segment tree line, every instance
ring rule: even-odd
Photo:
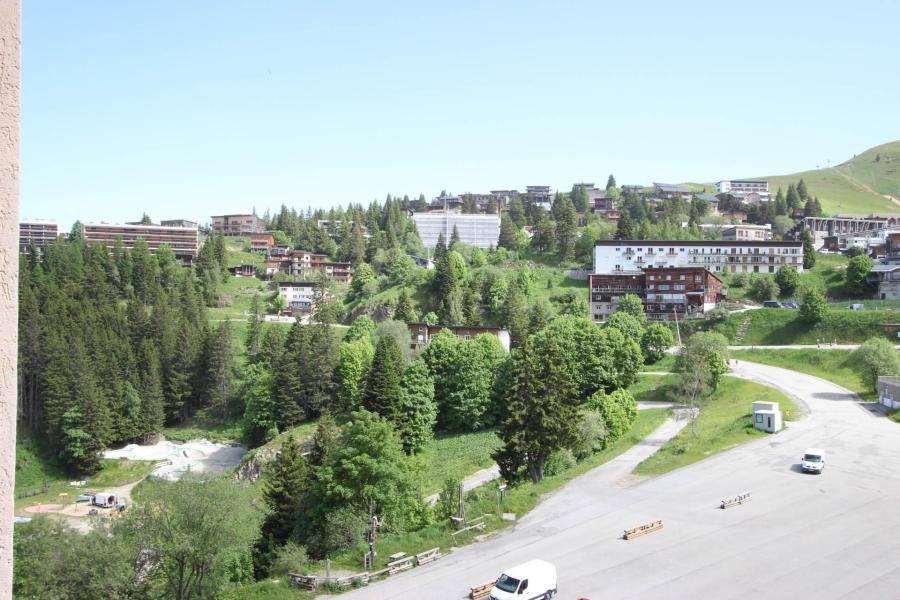
[[[72,473],[89,474],[99,470],[99,452],[110,444],[149,440],[167,424],[179,422],[206,406],[225,410],[222,378],[230,379],[230,337],[226,324],[212,329],[206,314],[207,299],[214,298],[225,260],[222,240],[209,237],[201,251],[201,259],[193,269],[184,268],[166,245],[152,255],[142,239],[129,251],[119,243],[110,251],[101,245],[86,242],[77,233],[68,240],[59,240],[40,252],[33,248],[20,262],[19,365],[22,422],[43,435],[49,449]]]

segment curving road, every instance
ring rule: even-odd
[[[807,405],[810,414],[778,435],[762,438],[669,474],[646,480],[628,477],[616,460],[572,482],[539,506],[512,529],[488,541],[459,549],[437,562],[345,595],[352,599],[460,599],[470,586],[496,577],[503,568],[540,557],[558,565],[560,599],[678,598],[888,598],[900,596],[900,451],[900,426],[858,404],[858,397],[839,386],[806,374],[740,361],[733,374],[778,388]],[[798,458],[809,445],[827,449],[827,466],[823,476],[803,475],[797,469]],[[658,518],[664,519],[665,529],[631,541],[620,540],[622,530]],[[751,491],[753,502],[725,511],[716,508],[720,499]]]

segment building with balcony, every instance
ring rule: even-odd
[[[253,233],[249,234],[250,244],[250,252],[255,253],[268,254],[269,250],[275,246],[275,238],[273,234],[269,232],[264,232],[262,233]]]
[[[284,312],[290,315],[303,314],[311,313],[315,307],[317,283],[312,281],[286,281],[278,283],[278,295],[282,300],[284,308]]]
[[[483,249],[495,248],[499,239],[500,223],[500,216],[496,214],[463,214],[446,211],[414,213],[413,218],[422,243],[427,248],[434,248],[440,235],[444,236],[445,244],[449,242],[455,227],[461,242]]]
[[[539,206],[549,211],[551,208],[551,198],[552,198],[550,186],[526,186],[526,196],[532,204]]]
[[[782,265],[791,265],[801,273],[803,269],[803,250],[801,241],[650,240],[597,240],[595,244],[593,270],[595,274],[608,274],[624,272],[643,271],[649,268],[703,267],[714,273],[765,273],[774,274]]]
[[[117,240],[121,240],[123,246],[127,249],[133,249],[136,240],[145,240],[150,251],[154,253],[163,245],[167,245],[182,262],[190,264],[197,255],[199,240],[199,233],[197,228],[163,226],[159,225],[127,225],[103,223],[99,224],[83,224],[84,240],[104,244],[109,251],[115,247]]]
[[[322,273],[325,277],[349,284],[352,280],[351,263],[329,261],[328,255],[311,253],[301,250],[290,250],[285,253],[278,251],[270,252],[265,264],[267,278],[279,273],[292,277],[309,278]]]
[[[470,341],[478,335],[487,333],[496,336],[507,351],[510,351],[510,335],[508,330],[495,327],[457,326],[445,326],[429,325],[422,323],[410,323],[408,325],[411,335],[411,349],[420,349],[429,343],[436,334],[443,330],[447,330],[459,339],[466,341]]]
[[[19,225],[19,252],[27,254],[32,244],[40,253],[46,247],[53,243],[59,236],[59,231],[58,224],[52,221],[35,220],[21,221]]]
[[[592,321],[602,322],[617,310],[619,301],[627,294],[633,294],[641,298],[648,320],[667,320],[696,318],[713,309],[723,297],[722,280],[704,267],[667,268],[648,268],[640,272],[605,274],[593,274],[589,276],[590,310]]]
[[[264,232],[263,222],[260,218],[253,214],[234,214],[232,215],[226,215],[212,216],[211,219],[213,233],[229,236],[248,236],[253,233],[260,233]]]
[[[757,203],[761,201],[769,201],[770,195],[767,181],[733,180],[723,180],[716,183],[716,194],[729,194],[742,201],[752,203]]]

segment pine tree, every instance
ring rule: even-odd
[[[437,416],[437,409],[434,399],[434,384],[429,374],[428,368],[422,360],[413,361],[406,369],[401,380],[401,391],[394,415],[395,424],[405,451],[409,454],[413,454],[423,451],[433,436],[433,430]]]
[[[809,198],[807,187],[802,177],[797,185],[796,191],[800,199],[806,202]]]
[[[803,245],[803,265],[804,269],[809,269],[813,268],[816,262],[816,253],[813,239],[808,230],[804,230],[802,235]]]
[[[387,418],[392,418],[399,399],[401,389],[400,384],[403,368],[403,356],[397,339],[391,334],[383,334],[376,347],[363,398],[363,404],[366,410],[376,413]]]
[[[304,415],[300,404],[303,384],[300,373],[301,365],[301,359],[307,344],[306,328],[298,322],[291,325],[281,356],[276,376],[276,395],[275,420],[281,432],[302,422]]]
[[[630,214],[627,210],[623,210],[619,219],[618,220],[615,236],[615,240],[629,240],[634,239],[634,230]]]
[[[609,190],[617,187],[616,181],[614,176],[611,173],[608,178],[606,186],[606,190]]]
[[[501,214],[501,219],[500,232],[498,242],[498,247],[509,249],[511,250],[516,248],[518,244],[518,230],[515,224],[509,215],[505,212]]]
[[[412,300],[407,289],[403,288],[400,292],[394,314],[394,318],[408,323],[415,322],[418,318],[414,306],[413,308]]]
[[[326,411],[322,414],[313,437],[309,457],[309,464],[315,467],[319,467],[327,463],[332,454],[340,445],[340,440],[341,432],[331,413]]]
[[[226,418],[230,417],[230,405],[233,377],[233,360],[231,342],[230,323],[224,320],[209,338],[206,350],[206,382],[207,388],[206,403],[219,417]]]
[[[526,223],[526,216],[524,207],[521,198],[518,196],[514,196],[509,200],[508,213],[510,218],[516,226],[517,228],[521,229]]]
[[[246,339],[245,341],[249,362],[255,362],[259,353],[262,339],[262,327],[260,301],[259,293],[254,295],[251,305],[248,317]]]
[[[546,461],[552,452],[568,445],[575,436],[575,427],[578,421],[571,374],[565,371],[562,345],[550,335],[538,349],[529,338],[514,358],[512,369],[512,383],[507,388],[504,398],[505,411],[498,434],[505,444],[493,455],[505,480],[513,482],[527,476],[536,484],[543,479]]]
[[[436,263],[446,256],[448,250],[445,239],[442,232],[440,233],[437,240],[434,250],[434,260]]]
[[[557,243],[558,252],[561,260],[566,261],[570,260],[574,255],[575,244],[577,237],[577,214],[572,201],[568,199],[564,199],[561,203],[556,229]]]
[[[306,490],[309,477],[309,467],[302,456],[300,447],[293,438],[288,437],[275,460],[271,463],[270,474],[266,481],[263,493],[263,498],[268,509],[268,513],[260,531],[260,538],[254,549],[255,565],[260,576],[266,575],[273,559],[274,552],[289,539],[295,527],[298,508]]]
[[[251,364],[244,370],[244,379],[241,392],[244,405],[243,428],[244,439],[252,448],[269,441],[271,435],[277,431],[275,419],[275,406],[272,394],[272,375],[261,364]]]
[[[793,210],[802,206],[802,198],[794,184],[790,184],[788,188],[786,199],[787,210],[784,214],[792,213]]]
[[[509,285],[508,293],[503,308],[504,323],[510,332],[511,344],[514,348],[521,345],[529,333],[529,318],[528,309],[525,297],[517,283],[514,282]]]
[[[774,208],[774,214],[771,215],[771,219],[766,222],[771,222],[774,218],[774,216],[781,215],[785,215],[787,212],[787,203],[784,195],[780,187],[777,192],[776,197],[773,208]],[[769,216],[767,214],[767,219]]]
[[[453,229],[451,236],[449,246],[449,250],[454,250],[456,245],[460,242],[460,237],[457,225],[455,223]]]

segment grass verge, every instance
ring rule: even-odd
[[[877,395],[865,386],[859,374],[851,365],[851,351],[847,350],[785,349],[748,349],[731,352],[733,358],[794,370],[825,379],[856,393],[863,399],[869,401],[877,401]]]
[[[493,430],[463,434],[441,435],[431,441],[423,453],[419,455],[423,462],[421,490],[427,495],[438,492],[446,479],[460,480],[494,464],[491,454],[501,446],[501,441]]]
[[[634,472],[641,475],[658,475],[687,465],[767,434],[752,427],[751,405],[755,401],[778,401],[787,421],[796,418],[802,410],[789,398],[777,390],[752,382],[726,376],[722,379],[716,392],[702,403],[700,413],[696,420],[696,435],[692,434],[689,425],[638,466]],[[674,376],[669,376],[660,389],[674,384]]]

